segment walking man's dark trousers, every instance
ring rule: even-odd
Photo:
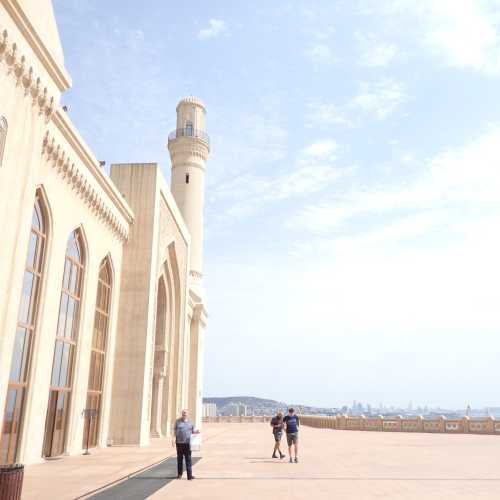
[[[192,462],[190,444],[189,442],[187,443],[177,443],[176,446],[177,452],[177,456],[178,476],[181,476],[183,473],[183,458],[185,459],[186,465],[187,475],[188,479],[192,478]]]

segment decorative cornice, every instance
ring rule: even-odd
[[[61,146],[55,142],[55,139],[50,137],[48,131],[43,141],[42,154],[48,162],[52,163],[52,167],[55,168],[60,177],[70,185],[72,189],[97,216],[103,219],[114,233],[123,241],[128,240],[128,228],[115,216],[102,197],[86,178],[86,177],[69,157]]]
[[[79,157],[83,163],[115,205],[120,211],[122,215],[129,224],[132,224],[134,219],[134,213],[122,195],[100,166],[97,160],[90,149],[83,140],[77,130],[72,123],[67,113],[59,107],[52,116],[52,122],[60,132],[71,148]]]
[[[181,137],[168,142],[168,150],[169,150],[172,162],[178,157],[184,157],[189,156],[201,158],[204,162],[208,160],[210,149],[206,142],[200,139],[191,137]]]
[[[1,1],[23,35],[45,68],[56,84],[59,90],[63,92],[71,86],[71,78],[67,71],[56,62],[38,34],[36,30],[29,20],[18,0],[1,0]]]
[[[18,53],[17,44],[9,42],[7,29],[0,34],[0,64],[2,61],[7,69],[7,74],[12,76],[16,82],[16,86],[23,86],[25,96],[31,98],[33,106],[39,109],[39,115],[43,115],[48,122],[54,112],[54,97],[48,95],[47,87],[42,87],[41,81],[39,77],[35,77],[33,68],[28,65],[24,55],[20,56]]]
[[[189,275],[194,277],[197,278],[201,279],[203,276],[204,275],[200,272],[192,270],[190,270],[189,273]]]

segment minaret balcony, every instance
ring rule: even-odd
[[[210,144],[209,136],[205,131],[191,128],[192,127],[186,127],[184,128],[177,129],[171,132],[168,137],[168,144],[177,139],[182,138],[191,138],[198,139],[206,143],[208,147]]]

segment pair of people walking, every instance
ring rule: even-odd
[[[176,420],[172,435],[172,446],[176,446],[177,456],[177,468],[178,472],[177,479],[181,479],[183,474],[183,462],[185,461],[187,473],[187,479],[191,480],[195,479],[192,473],[191,439],[192,434],[197,434],[199,432],[188,418],[188,410],[182,410],[181,417]]]
[[[284,459],[285,455],[280,448],[283,432],[285,430],[289,454],[289,463],[298,463],[298,434],[300,422],[293,408],[289,408],[288,413],[285,417],[280,410],[271,420],[270,424],[274,435],[275,443],[272,458],[279,458],[276,454],[278,451],[280,459]],[[292,446],[294,451],[294,460],[292,457]]]

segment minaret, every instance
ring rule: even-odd
[[[171,191],[183,216],[191,235],[190,276],[190,283],[201,291],[203,244],[204,208],[204,188],[205,164],[209,154],[209,139],[205,131],[205,118],[206,110],[204,105],[198,98],[190,96],[181,100],[177,106],[177,123],[176,130],[169,135],[168,144],[172,165],[171,178]]]

